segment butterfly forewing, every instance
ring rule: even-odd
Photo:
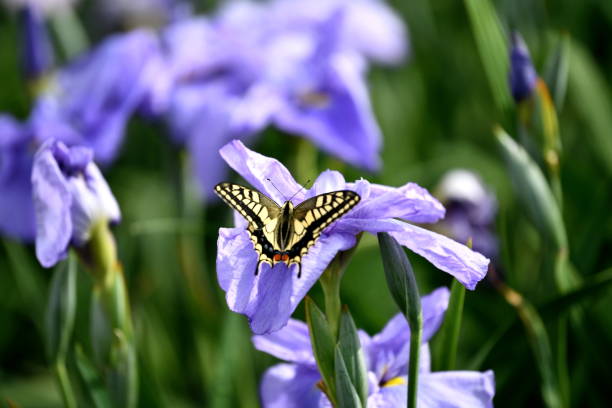
[[[257,229],[261,229],[271,220],[278,218],[280,211],[280,207],[271,199],[257,191],[232,183],[220,183],[215,188],[215,192],[229,205],[246,218],[250,225]]]
[[[266,261],[272,263],[271,257],[275,248],[275,243],[274,232],[279,221],[280,207],[271,199],[257,191],[232,183],[220,183],[215,188],[215,192],[230,206],[241,214],[249,223],[247,230],[257,252],[259,257],[259,263]]]

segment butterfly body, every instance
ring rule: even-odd
[[[270,198],[259,192],[233,183],[220,183],[215,188],[215,192],[229,205],[240,213],[248,222],[247,231],[259,257],[255,273],[258,274],[260,263],[268,263],[271,267],[281,262],[289,266],[298,265],[298,277],[301,277],[301,260],[311,246],[315,244],[323,230],[338,218],[345,214],[359,202],[360,198],[358,194],[349,190],[336,191],[319,195],[308,199],[296,206],[289,200],[280,206]]]

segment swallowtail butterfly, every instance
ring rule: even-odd
[[[258,261],[255,274],[258,274],[260,264],[265,262],[272,266],[282,262],[289,266],[296,264],[298,268],[298,279],[301,275],[301,259],[315,243],[324,229],[334,221],[348,212],[360,201],[360,196],[355,192],[348,190],[341,190],[318,195],[306,200],[295,207],[290,200],[286,201],[282,207],[260,192],[232,183],[224,182],[215,186],[215,192],[230,206],[241,214],[248,222],[247,231],[258,255]]]

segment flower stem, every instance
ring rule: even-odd
[[[338,337],[339,324],[341,310],[340,289],[341,273],[338,273],[330,268],[328,268],[321,277],[321,282],[324,294],[325,302],[325,314],[333,337],[336,341]]]
[[[441,334],[442,335],[441,352],[441,360],[438,370],[443,371],[453,370],[455,366],[458,343],[461,326],[462,316],[466,290],[464,286],[460,284],[457,280],[453,280],[449,304]]]
[[[60,388],[65,408],[76,408],[77,406],[76,401],[72,387],[70,381],[64,360],[62,359],[56,361],[54,365],[54,369]]]
[[[409,357],[408,388],[408,393],[407,404],[408,408],[417,408],[417,402],[418,380],[420,352],[420,347],[422,336],[422,330],[423,322],[421,309],[419,311],[416,320],[416,324],[411,324],[410,354]]]

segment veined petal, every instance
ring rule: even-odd
[[[34,205],[36,216],[36,255],[43,267],[50,267],[66,256],[66,252],[72,235],[72,223],[70,212],[72,197],[66,179],[62,173],[50,149],[43,147],[36,155],[32,172],[32,188]]]
[[[419,388],[418,399],[419,407],[464,408],[476,408],[480,407],[485,408],[492,407],[492,401],[495,391],[495,383],[493,371],[487,371],[483,373],[474,371],[448,371],[450,372],[424,373],[419,377]]]
[[[424,373],[419,374],[419,388],[417,396],[418,400],[417,404],[419,408],[484,408],[492,407],[492,400],[495,389],[493,371],[483,373],[472,371],[450,371],[452,372]],[[407,380],[405,376],[402,381],[398,381],[398,385],[385,386],[381,387],[378,392],[370,395],[368,399],[368,408],[377,408],[400,407],[406,406],[407,392]]]
[[[224,160],[239,174],[251,184],[255,188],[267,195],[278,203],[284,203],[286,199],[296,193],[296,200],[300,201],[299,196],[303,197],[304,192],[295,193],[302,189],[282,163],[275,159],[267,157],[246,148],[241,141],[235,140],[222,147],[219,151]],[[275,185],[280,191],[276,191]]]
[[[421,223],[430,223],[435,222],[444,217],[445,212],[444,208],[440,202],[430,195],[428,191],[414,183],[408,183],[401,187],[395,188],[371,183],[369,200],[361,205],[356,216],[364,218],[401,218],[409,221]]]
[[[251,338],[256,349],[265,352],[282,360],[310,366],[316,369],[316,363],[314,358],[307,325],[300,321],[294,319],[290,319],[285,327],[275,332],[264,335],[256,335]]]
[[[262,406],[265,408],[308,408],[319,407],[319,402],[321,398],[321,391],[316,387],[316,383],[320,380],[320,376],[316,369],[294,364],[278,364],[267,370],[264,374],[260,388],[261,392]]]

